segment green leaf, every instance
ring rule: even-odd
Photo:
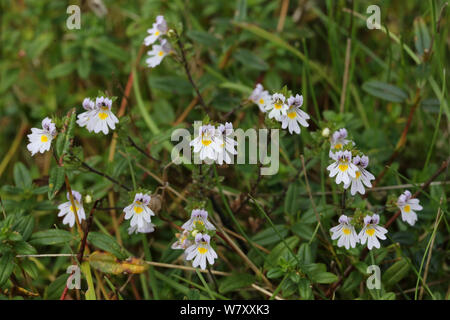
[[[311,285],[311,283],[308,279],[304,278],[303,278],[299,280],[298,286],[299,294],[302,300],[310,300],[314,298],[313,293]]]
[[[111,253],[115,255],[118,259],[127,259],[128,255],[123,248],[119,245],[115,239],[108,235],[102,233],[96,232],[91,232],[88,236],[87,241],[98,248]]]
[[[129,59],[129,55],[126,51],[109,40],[107,39],[90,39],[88,40],[87,45],[93,48],[97,51],[111,58],[125,62]]]
[[[48,300],[55,300],[59,299],[62,293],[66,286],[67,280],[69,276],[69,274],[62,274],[52,282],[49,285],[47,289],[46,295]]]
[[[33,216],[29,215],[30,216],[22,216],[21,218],[17,219],[13,226],[13,230],[14,230],[21,234],[24,241],[27,241],[31,235],[34,227],[35,218]]]
[[[73,238],[72,234],[66,230],[50,229],[51,230],[40,231],[35,233],[31,236],[30,243],[34,245],[49,245],[66,244],[72,240]]]
[[[378,81],[368,81],[363,84],[362,87],[363,90],[376,97],[388,101],[401,103],[408,99],[408,93],[402,89],[390,84]]]
[[[380,299],[381,300],[396,300],[396,296],[394,292],[388,292],[384,294]]]
[[[14,244],[14,251],[18,254],[23,255],[36,254],[37,252],[35,248],[31,245],[28,243],[24,241],[19,241]]]
[[[299,242],[300,241],[298,237],[294,236],[291,237],[287,238],[286,237],[285,241],[288,247],[287,247],[286,246],[284,242],[280,241],[271,251],[269,255],[268,255],[264,264],[264,268],[266,269],[277,264],[280,257],[286,253],[291,251],[287,248],[292,248],[292,251]]]
[[[81,270],[84,275],[85,275],[88,286],[88,288],[85,293],[85,296],[86,300],[96,300],[96,296],[95,289],[93,281],[89,262],[83,262],[81,265]]]
[[[289,231],[287,230],[286,226],[279,224],[281,225],[275,225],[276,232],[272,227],[268,227],[268,228],[261,231],[252,238],[252,242],[253,241],[258,244],[263,246],[275,243],[280,241],[280,239],[276,231],[280,233],[282,237],[286,237]]]
[[[91,62],[89,59],[85,59],[81,58],[83,59],[79,59],[77,63],[77,71],[79,76],[84,79],[87,79],[90,73],[91,67]]]
[[[301,263],[304,264],[309,264],[313,263],[313,260],[311,250],[311,246],[307,243],[302,243],[300,246],[297,254]]]
[[[202,44],[208,47],[215,47],[220,44],[220,41],[216,37],[211,34],[207,32],[196,30],[190,30],[185,34],[192,40],[197,43]]]
[[[387,287],[391,286],[397,283],[403,279],[408,273],[410,266],[406,258],[402,258],[402,259],[396,262],[390,267],[385,271],[382,277],[382,283]]]
[[[219,288],[219,292],[224,294],[229,292],[235,290],[243,288],[250,286],[253,282],[254,280],[254,276],[249,274],[234,274],[232,275],[224,278],[224,280],[220,283]]]
[[[322,272],[318,273],[313,273],[311,279],[312,277],[312,281],[315,283],[327,284],[336,282],[338,279],[338,278],[335,274],[328,272]]]
[[[243,64],[243,66],[247,68],[261,71],[266,70],[270,67],[269,66],[264,60],[260,58],[252,52],[246,49],[239,49],[235,51],[233,55],[234,59],[235,59]]]
[[[36,279],[37,279],[39,275],[39,271],[34,261],[33,261],[29,259],[23,259],[20,263],[20,265],[25,272],[30,275],[31,278]]]
[[[9,278],[13,271],[15,265],[14,262],[14,256],[12,252],[8,252],[3,254],[3,255],[0,259],[0,287],[2,287],[6,282]]]
[[[48,79],[52,79],[69,75],[70,73],[74,71],[76,67],[75,63],[71,62],[65,62],[60,64],[59,64],[50,69],[47,73],[47,77]]]
[[[31,176],[28,170],[23,163],[19,162],[17,162],[14,167],[13,171],[14,181],[16,186],[20,188],[25,189],[30,188],[32,184],[32,181]]]
[[[52,167],[50,171],[49,178],[48,199],[51,200],[55,197],[64,183],[65,179],[65,171],[64,167],[56,165],[56,166]]]
[[[295,215],[298,211],[300,209],[299,196],[299,188],[297,184],[295,183],[291,183],[293,184],[290,184],[285,197],[284,206],[285,212],[291,215]]]
[[[416,51],[417,52],[419,56],[422,56],[426,51],[430,50],[431,38],[426,25],[424,21],[421,17],[419,17],[414,20],[414,39]]]
[[[293,233],[297,235],[303,239],[307,241],[309,241],[311,238],[314,232],[312,227],[309,225],[302,222],[297,222],[299,223],[294,224],[291,229]]]

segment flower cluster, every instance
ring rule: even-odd
[[[85,98],[83,101],[82,106],[86,111],[77,115],[76,123],[81,127],[86,127],[89,132],[99,133],[100,131],[107,135],[110,129],[115,131],[115,126],[119,121],[118,119],[111,110],[112,104],[112,100],[106,97],[100,96],[95,99],[95,102],[89,98]],[[33,157],[37,153],[43,153],[50,150],[51,144],[57,134],[56,126],[49,117],[45,117],[42,122],[42,129],[36,128],[31,128],[31,133],[27,136],[30,142],[27,147]]]
[[[144,40],[144,44],[147,46],[153,45],[150,51],[149,50],[147,54],[150,56],[146,60],[148,67],[153,68],[157,66],[162,62],[163,58],[172,52],[172,47],[168,41],[163,36],[167,35],[168,29],[167,23],[162,15],[156,16],[156,21],[151,28],[147,30],[148,36]],[[154,44],[160,38],[160,44]]]
[[[187,261],[193,260],[193,267],[198,267],[199,265],[201,269],[206,269],[206,262],[208,261],[209,265],[214,265],[214,260],[218,258],[217,254],[211,245],[211,235],[213,235],[215,231],[214,225],[208,221],[208,211],[201,209],[194,209],[191,213],[191,217],[187,222],[182,225],[183,232],[176,235],[178,240],[170,246],[173,249],[180,249],[185,250],[184,256]]]
[[[344,189],[348,189],[351,185],[351,195],[355,195],[356,193],[365,194],[365,190],[364,185],[369,188],[373,187],[370,181],[376,178],[366,169],[369,163],[369,158],[366,156],[355,150],[345,150],[343,148],[348,146],[352,149],[355,145],[353,141],[347,139],[347,130],[343,128],[333,133],[331,140],[331,147],[329,153],[330,158],[335,161],[326,168],[330,173],[329,175],[331,178],[336,177],[336,184],[344,183]]]
[[[332,232],[332,240],[338,239],[337,247],[344,247],[348,250],[350,247],[355,248],[357,243],[365,245],[367,241],[367,248],[371,251],[373,247],[380,248],[380,243],[378,239],[385,240],[386,238],[385,234],[388,232],[384,227],[379,226],[379,215],[375,214],[371,216],[367,214],[364,218],[364,225],[361,231],[357,234],[354,227],[351,223],[352,218],[348,217],[345,215],[341,215],[339,219],[339,224],[329,230]]]
[[[282,93],[277,93],[270,95],[268,91],[264,89],[261,84],[257,84],[249,98],[253,102],[258,105],[258,106],[262,112],[268,112],[269,119],[274,119],[281,123],[284,130],[286,127],[291,135],[294,131],[297,135],[301,133],[300,125],[307,128],[309,125],[307,121],[310,117],[307,113],[300,109],[303,104],[303,96],[298,94],[286,98]]]
[[[197,137],[189,143],[193,148],[194,153],[198,153],[201,160],[211,160],[221,165],[225,163],[229,164],[233,162],[233,158],[237,153],[236,148],[238,144],[234,139],[234,130],[232,125],[229,121],[224,124],[220,124],[217,128],[211,124],[200,126],[199,128]]]
[[[130,220],[130,227],[128,230],[128,234],[139,233],[150,233],[154,231],[154,224],[151,223],[151,217],[155,215],[155,214],[149,207],[151,199],[151,196],[146,194],[140,193],[136,193],[133,203],[124,208],[125,220]]]
[[[415,211],[420,211],[424,208],[419,204],[419,199],[416,199],[412,198],[412,195],[410,191],[406,190],[405,189],[404,193],[399,196],[397,201],[397,205],[400,210],[401,210],[401,214],[402,220],[408,223],[412,226],[414,225],[417,220],[417,215]]]
[[[95,99],[95,103],[89,98],[84,98],[82,105],[86,111],[82,113],[77,116],[77,124],[81,127],[86,127],[89,132],[99,133],[101,130],[105,135],[109,133],[109,129],[114,130],[115,128],[115,124],[119,122],[118,118],[115,116],[111,110],[112,104],[112,100],[106,97],[101,96]]]

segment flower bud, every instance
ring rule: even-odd
[[[328,128],[324,128],[322,132],[322,136],[326,138],[329,137],[330,133],[330,129]]]
[[[92,198],[89,194],[87,195],[86,195],[84,200],[86,204],[88,204],[92,202]]]

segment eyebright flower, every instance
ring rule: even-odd
[[[270,111],[269,115],[268,115],[270,119],[274,118],[278,121],[281,121],[281,117],[286,114],[286,109],[287,111],[288,107],[285,103],[285,96],[281,94],[277,93],[272,95],[271,100],[265,107],[266,111]]]
[[[172,244],[171,247],[173,249],[181,249],[185,250],[187,248],[192,244],[190,240],[188,240],[189,232],[190,231],[185,230],[184,229],[182,233],[176,233],[177,241]]]
[[[74,227],[76,217],[75,216],[74,209],[70,200],[69,194],[67,191],[67,197],[68,201],[58,206],[59,211],[58,216],[59,217],[65,216],[62,223],[67,224],[71,227]],[[86,219],[85,213],[82,202],[82,197],[80,193],[72,189],[72,195],[74,202],[76,212],[80,223],[81,221]]]
[[[212,160],[216,160],[217,153],[222,151],[221,150],[217,140],[216,130],[214,126],[210,125],[204,125],[200,126],[198,135],[195,139],[190,142],[190,146],[194,146],[194,153],[199,153],[200,160],[210,159]]]
[[[373,247],[380,248],[380,243],[378,239],[385,240],[386,238],[385,234],[388,232],[384,227],[379,226],[379,215],[375,214],[372,216],[365,216],[364,221],[365,226],[364,227],[359,234],[358,237],[363,246],[367,240],[368,250],[372,250]]]
[[[333,233],[331,239],[335,240],[339,238],[337,245],[340,247],[344,246],[348,250],[350,247],[355,248],[359,240],[358,236],[353,225],[350,224],[351,219],[345,215],[341,215],[339,219],[339,225],[331,228],[330,231]]]
[[[146,64],[147,62],[148,67],[153,68],[159,65],[162,61],[165,56],[172,52],[172,47],[169,42],[165,39],[161,39],[161,45],[153,45],[152,50],[148,51],[149,58],[146,59]]]
[[[333,159],[336,161],[327,167],[330,172],[330,177],[336,176],[336,183],[339,184],[344,181],[344,185],[348,185],[352,178],[356,178],[356,171],[359,169],[352,162],[352,155],[350,151],[339,151],[333,154]]]
[[[93,101],[89,98],[85,98],[83,101],[82,105],[85,110],[87,110],[88,111],[82,113],[77,116],[77,120],[76,123],[81,127],[86,127],[89,122],[89,121],[94,115],[96,111],[96,107],[94,101]]]
[[[42,128],[44,129],[32,128],[31,131],[32,133],[27,136],[30,142],[27,146],[27,148],[31,153],[32,157],[38,152],[43,153],[49,150],[51,146],[51,142],[56,135],[56,127],[50,118],[47,117],[42,120]]]
[[[219,125],[216,131],[218,148],[220,151],[217,152],[217,163],[221,165],[225,162],[229,164],[232,163],[232,157],[237,154],[236,147],[238,143],[231,137],[234,131],[233,128],[232,123],[226,122],[227,123]]]
[[[148,206],[150,203],[151,198],[150,195],[145,195],[141,193],[137,193],[134,198],[134,202],[128,206],[124,208],[125,216],[126,221],[131,218],[130,225],[131,227],[138,226],[138,228],[144,228],[146,223],[151,223],[151,216],[155,215],[154,213]]]
[[[130,235],[134,233],[150,233],[154,231],[155,229],[154,230],[155,225],[151,223],[149,223],[144,220],[144,226],[142,227],[137,226],[139,225],[130,226],[128,229],[128,234]]]
[[[397,201],[397,205],[401,211],[401,214],[402,220],[408,223],[412,226],[414,225],[417,220],[417,215],[415,211],[420,211],[424,208],[419,204],[419,199],[411,198],[412,196],[410,191],[406,190],[403,194],[400,195]]]
[[[263,112],[266,112],[265,106],[271,101],[271,97],[268,91],[264,89],[262,85],[258,83],[249,98],[251,101],[258,105],[259,109]]]
[[[109,133],[109,128],[114,131],[115,127],[115,124],[119,122],[116,116],[112,113],[111,108],[112,104],[112,100],[106,97],[97,97],[95,103],[88,98],[85,98],[83,102],[83,108],[88,111],[78,115],[77,123],[82,127],[86,126],[87,130],[90,132],[94,131],[95,133],[99,133],[101,130],[105,135]]]
[[[210,265],[214,265],[214,259],[218,258],[218,257],[215,251],[210,245],[210,236],[206,234],[198,233],[195,237],[195,243],[186,249],[186,260],[193,260],[193,267],[198,267],[199,265],[202,270],[206,269],[206,259]]]
[[[284,129],[288,128],[290,135],[293,132],[300,134],[301,130],[299,124],[307,128],[309,125],[306,120],[311,118],[310,116],[299,108],[303,105],[303,96],[297,94],[294,98],[294,96],[289,97],[287,102],[288,108],[285,115],[281,117],[282,124],[282,128]]]
[[[347,130],[345,128],[341,128],[333,133],[331,140],[331,147],[332,151],[334,149],[339,150],[343,148],[346,144],[350,142],[350,140],[346,139],[348,134]]]
[[[161,36],[166,34],[168,30],[167,23],[162,15],[160,15],[156,17],[156,22],[154,23],[153,24],[152,28],[147,30],[147,31],[149,35],[144,39],[144,43],[147,47],[148,46],[152,44]]]
[[[187,222],[182,225],[182,228],[188,231],[191,231],[201,226],[203,226],[208,230],[215,230],[215,228],[213,224],[208,221],[208,213],[206,210],[200,209],[193,209],[191,213],[191,217]]]
[[[350,182],[343,187],[346,189],[351,185],[351,195],[355,195],[357,191],[361,194],[365,194],[365,190],[363,184],[367,187],[371,189],[372,185],[370,181],[376,179],[370,172],[365,169],[368,165],[370,159],[366,156],[355,156],[353,159],[353,164],[357,165],[356,175],[354,178],[352,177]]]

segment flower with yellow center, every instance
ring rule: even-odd
[[[166,34],[168,30],[167,23],[162,15],[156,17],[156,21],[157,22],[153,23],[152,28],[151,28],[147,30],[148,36],[144,39],[144,43],[147,47],[148,46],[152,45],[158,38]]]
[[[218,257],[214,249],[211,247],[210,243],[211,237],[207,234],[198,233],[195,237],[195,243],[188,247],[185,252],[186,256],[186,260],[193,260],[193,267],[199,267],[204,270],[206,267],[206,261],[210,265],[214,265],[214,260],[218,258]]]
[[[31,134],[27,135],[30,142],[27,146],[27,148],[31,153],[32,156],[39,152],[42,153],[49,150],[51,146],[51,142],[56,135],[56,127],[50,118],[46,117],[42,122],[42,129],[34,128],[31,129]]]
[[[288,107],[285,102],[286,99],[284,95],[277,93],[276,93],[271,96],[271,100],[269,104],[268,102],[265,107],[265,111],[270,113],[267,115],[270,119],[274,118],[278,121],[282,121],[282,116],[285,116],[287,111]]]
[[[220,152],[220,145],[222,142],[217,138],[216,131],[215,127],[211,125],[204,125],[199,127],[198,131],[198,135],[195,139],[190,142],[190,146],[193,146],[194,153],[198,153],[200,160],[213,160],[213,161],[217,160],[217,153]]]
[[[411,195],[410,191],[406,190],[402,195],[400,195],[397,201],[397,205],[401,211],[401,214],[402,220],[406,222],[412,226],[413,225],[414,225],[418,218],[417,215],[416,211],[420,211],[424,208],[419,204],[419,199],[412,198],[412,193]]]
[[[341,215],[339,219],[340,224],[330,229],[330,232],[332,232],[332,240],[339,239],[337,243],[338,247],[344,247],[348,250],[350,247],[355,248],[358,241],[358,237],[355,230],[354,226],[350,224],[351,219],[345,215]]]
[[[262,85],[258,83],[249,98],[249,100],[258,105],[260,111],[265,112],[266,112],[265,108],[267,104],[271,102],[271,97],[268,91],[264,89]]]
[[[62,224],[67,224],[71,227],[73,227],[76,221],[76,220],[75,210],[79,220],[80,223],[86,219],[84,208],[82,202],[82,198],[80,193],[72,189],[72,195],[73,201],[75,205],[75,209],[74,208],[70,199],[69,192],[66,196],[68,201],[58,206],[59,212],[57,217],[64,217]]]
[[[153,68],[157,66],[161,63],[165,56],[169,55],[173,51],[171,46],[170,43],[168,43],[166,39],[162,39],[161,41],[161,45],[153,45],[152,49],[147,53],[149,57],[146,60],[148,67]]]
[[[309,125],[306,120],[310,119],[310,116],[299,108],[303,105],[303,96],[297,94],[294,98],[294,96],[289,97],[287,102],[288,108],[285,115],[281,117],[282,127],[284,129],[288,128],[290,135],[294,132],[299,135],[301,131],[300,126],[308,127]]]
[[[370,172],[366,170],[369,162],[369,158],[365,155],[361,156],[357,156],[353,157],[353,163],[357,168],[355,173],[355,177],[351,177],[351,181],[343,186],[346,190],[351,184],[351,195],[355,195],[357,192],[361,194],[365,194],[365,190],[364,186],[370,188],[372,187],[371,180],[374,180],[375,178]]]
[[[149,207],[150,202],[151,198],[150,195],[146,195],[138,192],[135,196],[133,203],[128,206],[124,208],[125,216],[125,220],[131,219],[130,223],[130,227],[136,227],[139,229],[133,229],[133,232],[139,230],[136,232],[144,232],[141,230],[150,230],[151,216],[155,215],[153,211]]]
[[[350,151],[339,151],[333,154],[333,159],[336,161],[327,167],[330,172],[330,177],[336,177],[336,183],[339,184],[342,182],[344,183],[344,186],[349,184],[352,178],[356,178],[356,171],[359,169],[352,162],[352,156]]]
[[[104,134],[108,134],[109,129],[115,130],[115,126],[119,121],[117,117],[111,112],[112,100],[106,97],[97,97],[94,106],[90,105],[88,111],[81,114],[78,117],[77,123],[81,126],[86,126],[87,130],[91,132],[99,133],[100,131]],[[83,102],[83,108],[85,103]]]
[[[379,226],[379,215],[375,214],[371,216],[367,215],[364,219],[365,226],[360,232],[358,236],[360,242],[363,246],[367,241],[368,250],[372,250],[373,247],[380,248],[380,243],[378,239],[385,240],[386,238],[385,234],[388,232],[384,227]]]
[[[208,220],[208,213],[206,210],[202,209],[196,209],[192,210],[190,219],[185,223],[181,226],[184,230],[191,231],[197,228],[203,227],[207,230],[215,230],[215,229],[214,225],[210,222]]]

